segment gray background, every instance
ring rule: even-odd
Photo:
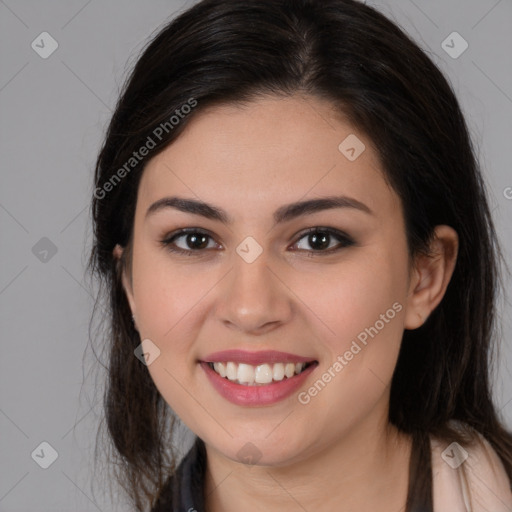
[[[93,449],[97,425],[101,415],[102,373],[93,379],[90,368],[94,360],[88,348],[88,327],[94,292],[83,273],[92,233],[87,211],[92,191],[92,169],[106,125],[127,69],[151,34],[167,20],[193,3],[181,1],[111,1],[0,0],[0,143],[2,158],[0,210],[2,264],[0,270],[0,307],[3,356],[0,361],[0,511],[123,510],[118,498],[114,507],[106,495],[91,491]],[[470,126],[489,189],[492,209],[508,262],[512,253],[511,213],[512,209],[511,137],[512,131],[512,2],[508,0],[390,0],[369,2],[401,25],[421,45],[453,83]],[[495,401],[512,429],[511,336],[512,328],[510,303],[501,308],[504,345],[496,379]],[[467,41],[469,48],[457,58],[452,58],[440,45],[455,30]],[[49,469],[42,469],[31,455],[46,440],[59,454]],[[41,44],[39,35],[46,30],[58,43],[57,51],[44,60],[30,45],[35,40],[48,51],[49,42]],[[459,51],[461,40],[449,44]]]

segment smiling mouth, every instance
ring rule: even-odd
[[[224,362],[208,362],[209,367],[219,375],[224,378],[237,384],[248,386],[262,386],[292,378],[297,375],[301,374],[305,369],[314,364],[318,364],[317,361],[304,362],[300,363],[284,363],[280,362],[255,365],[230,361]]]

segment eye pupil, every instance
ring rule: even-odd
[[[207,235],[202,234],[196,235],[198,234],[189,234],[187,237],[187,242],[189,246],[195,249],[200,249],[205,248],[208,244]],[[199,244],[195,243],[199,240]]]
[[[316,233],[314,233],[309,235],[309,242],[311,246],[312,247],[316,249],[323,249],[329,246],[329,234],[323,233],[319,235]]]

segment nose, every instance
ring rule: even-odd
[[[264,334],[284,324],[290,320],[292,312],[291,293],[283,281],[276,266],[269,264],[265,251],[254,261],[249,263],[235,253],[233,257],[233,267],[219,289],[218,304],[216,310],[217,318],[229,328],[253,335]]]

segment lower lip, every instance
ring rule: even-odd
[[[301,386],[318,364],[319,363],[313,363],[299,374],[290,378],[286,378],[281,381],[263,385],[248,386],[239,384],[222,377],[211,368],[207,362],[199,362],[213,386],[219,394],[232,403],[237,405],[252,406],[270,405],[286,398],[292,394]]]

